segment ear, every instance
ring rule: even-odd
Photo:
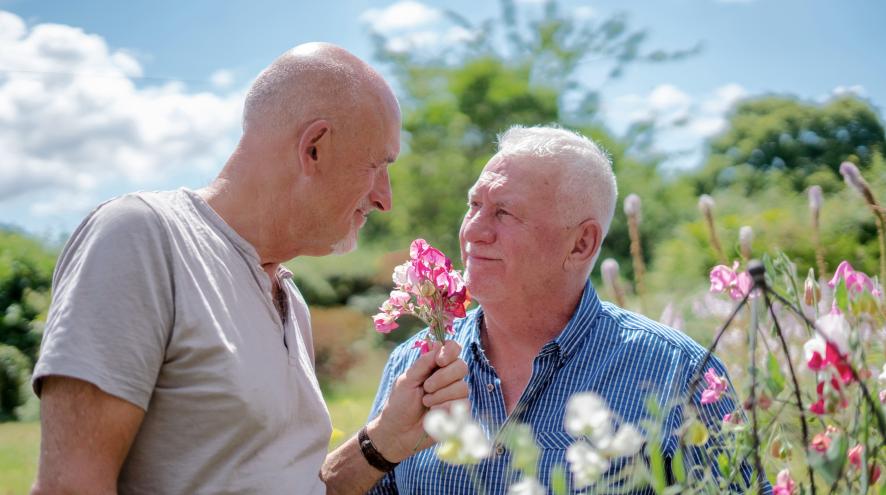
[[[321,119],[309,124],[299,137],[297,150],[298,158],[304,174],[308,176],[313,175],[318,171],[320,161],[327,158],[331,148],[330,144],[331,138],[331,126],[327,120]]]
[[[592,260],[600,248],[602,241],[602,228],[596,219],[590,218],[577,226],[575,231],[572,249],[568,255],[566,263],[574,267],[583,267]]]

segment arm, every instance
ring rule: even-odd
[[[77,379],[59,376],[49,376],[44,379],[42,389],[41,412],[41,446],[37,478],[31,495],[79,493],[102,494],[116,494],[118,474],[143,418],[144,411],[131,403],[105,393],[90,383]]]
[[[367,432],[372,442],[383,456],[391,462],[399,462],[416,452],[432,445],[433,441],[425,434],[422,424],[423,417],[428,408],[445,407],[450,402],[466,398],[468,394],[467,384],[463,380],[467,373],[467,365],[459,358],[460,346],[453,341],[447,341],[445,345],[435,344],[431,351],[423,355],[403,374],[396,379],[387,402],[379,415],[367,424]],[[369,465],[363,456],[355,435],[327,457],[321,471],[321,477],[326,483],[329,494],[366,493],[385,473]]]

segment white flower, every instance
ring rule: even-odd
[[[886,382],[886,363],[884,363],[882,373],[879,375],[878,380],[881,382]]]
[[[410,264],[411,263],[407,262],[402,264],[395,267],[393,271],[392,278],[393,282],[396,287],[403,287],[407,285],[408,278],[407,277],[407,270]]]
[[[844,355],[849,352],[849,334],[851,327],[843,314],[838,311],[833,311],[828,314],[820,318],[816,322],[816,326],[821,333],[816,335],[804,344],[804,348],[805,358],[807,362],[812,359],[814,353],[818,353],[822,359],[826,356],[826,339],[833,343],[836,347],[840,354]]]
[[[611,414],[604,399],[591,392],[585,392],[572,395],[567,404],[564,425],[567,432],[574,437],[588,436],[596,443],[611,436]]]
[[[508,495],[546,495],[546,490],[534,477],[526,476],[521,481],[511,485],[508,491]]]
[[[820,336],[816,335],[804,344],[804,350],[805,360],[807,363],[812,359],[814,354],[817,352],[822,359],[826,356],[826,341]]]
[[[452,405],[449,412],[442,409],[433,409],[426,414],[423,423],[425,431],[435,440],[440,443],[437,450],[437,455],[440,460],[453,464],[474,464],[488,456],[491,451],[491,444],[479,424],[472,420],[468,403],[464,401],[458,401]]]
[[[573,444],[567,449],[566,458],[569,463],[571,471],[573,475],[575,487],[579,489],[592,485],[609,469],[609,461],[588,443],[581,439]]]
[[[642,447],[645,441],[645,436],[635,427],[631,424],[625,423],[619,429],[615,435],[606,439],[597,445],[604,455],[610,458],[616,457],[631,456],[637,454]]]

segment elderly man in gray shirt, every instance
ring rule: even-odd
[[[369,66],[341,48],[318,43],[299,46],[281,56],[256,79],[245,101],[242,139],[216,180],[205,189],[130,194],[98,206],[72,235],[59,260],[53,280],[53,297],[40,356],[34,372],[34,389],[41,397],[42,433],[40,463],[33,493],[165,493],[363,493],[399,461],[430,444],[420,424],[426,410],[466,397],[465,367],[456,344],[438,345],[399,378],[385,409],[359,433],[327,457],[331,424],[314,372],[310,320],[306,303],[281,263],[299,255],[318,256],[355,249],[357,233],[369,212],[392,207],[387,167],[399,153],[400,112],[396,99],[385,81]]]

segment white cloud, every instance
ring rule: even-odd
[[[726,115],[736,102],[748,95],[747,91],[739,84],[728,84],[717,88],[707,93],[693,96],[671,84],[661,84],[645,94],[630,94],[617,96],[603,102],[603,118],[618,133],[624,133],[633,123],[654,121],[656,126],[656,150],[681,154],[669,164],[674,167],[687,167],[697,165],[700,158],[703,141],[723,131],[727,124]]]
[[[596,16],[596,11],[592,7],[588,6],[580,6],[575,9],[573,15],[578,20],[586,20],[592,18]]]
[[[412,29],[423,26],[438,20],[441,16],[441,11],[414,0],[403,0],[381,9],[374,8],[366,11],[360,16],[360,20],[368,24],[373,31],[384,33],[389,33],[401,30]]]
[[[388,50],[401,53],[414,50],[424,50],[429,49],[438,45],[441,37],[439,33],[435,31],[425,30],[407,33],[389,38],[386,45]]]
[[[866,96],[866,92],[863,86],[859,85],[843,86],[842,85],[834,88],[832,92],[833,95],[836,96],[853,95],[862,97]]]
[[[206,170],[219,165],[233,146],[239,126],[242,94],[220,96],[210,93],[189,93],[182,83],[170,83],[160,86],[140,86],[134,78],[143,74],[142,66],[134,56],[125,50],[109,48],[102,36],[86,33],[80,28],[58,24],[41,24],[29,27],[15,14],[0,11],[0,66],[9,71],[0,73],[0,153],[0,204],[21,197],[33,198],[31,211],[35,214],[48,214],[60,208],[80,207],[93,199],[99,189],[111,186],[134,189],[146,184],[160,184],[184,170]]]
[[[210,81],[213,86],[220,89],[225,89],[230,87],[234,82],[234,74],[229,70],[221,69],[214,72],[210,75]]]

